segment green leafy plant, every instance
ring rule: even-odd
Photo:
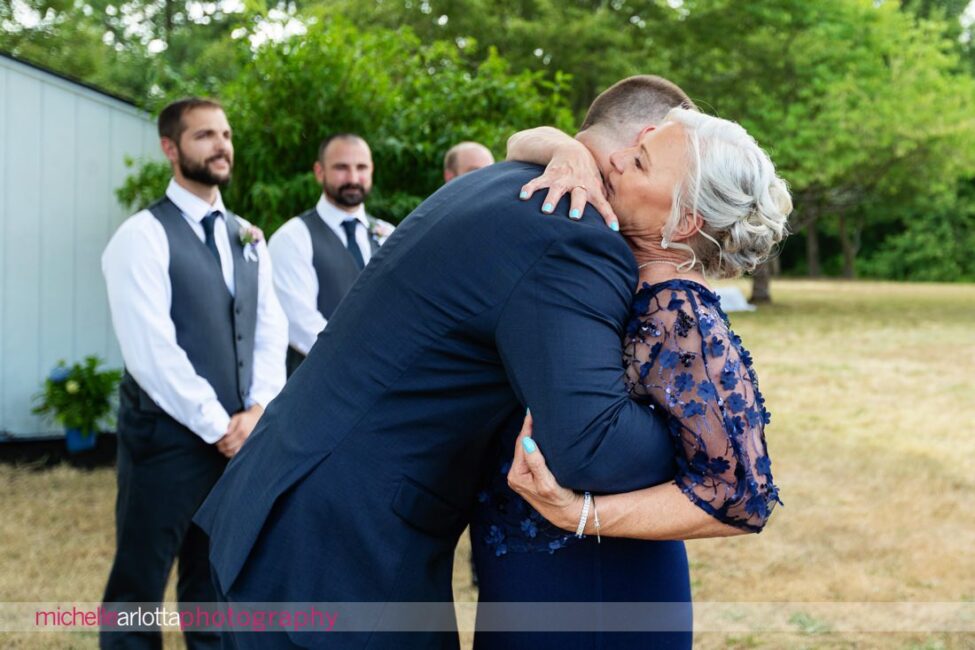
[[[79,429],[85,436],[98,432],[97,426],[108,419],[113,409],[112,398],[122,377],[122,371],[115,369],[98,370],[103,361],[93,354],[85,358],[83,362],[68,366],[64,360],[60,361],[45,380],[42,392],[36,396],[42,402],[33,409],[33,413],[47,415],[67,429]]]
[[[232,183],[221,191],[228,206],[270,235],[287,220],[314,205],[322,191],[311,171],[320,140],[331,133],[356,132],[368,140],[375,164],[375,186],[365,206],[369,214],[396,224],[443,184],[443,156],[451,146],[466,139],[483,143],[502,159],[507,138],[517,130],[547,123],[574,132],[573,118],[566,97],[572,79],[561,73],[549,78],[541,72],[514,68],[493,48],[478,49],[473,40],[460,47],[455,41],[421,40],[411,29],[361,29],[334,14],[309,25],[307,33],[257,47],[246,67],[220,88],[219,96],[234,132],[235,163]],[[130,210],[144,207],[163,194],[172,172],[168,161],[129,160],[132,173],[115,194]]]

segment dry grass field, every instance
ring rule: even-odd
[[[975,364],[975,286],[781,281],[773,285],[775,304],[753,313],[733,315],[733,325],[753,354],[773,419],[767,432],[774,472],[785,502],[761,536],[689,542],[696,602],[970,602],[975,600]],[[98,601],[113,553],[113,470],[79,471],[62,466],[42,472],[0,465],[0,601]],[[936,632],[849,634],[836,631],[812,612],[791,617],[792,633],[697,633],[697,648],[975,648],[975,636]],[[94,634],[0,634],[2,648],[95,648]],[[457,561],[455,586],[459,600],[474,600],[466,561]],[[177,635],[170,635],[166,648],[183,647]]]

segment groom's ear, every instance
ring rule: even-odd
[[[657,129],[656,125],[651,124],[643,127],[637,135],[636,140],[633,144],[634,146],[639,144],[646,135],[653,131]]]

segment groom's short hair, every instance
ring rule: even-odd
[[[621,80],[600,94],[592,103],[580,130],[585,130],[594,126],[616,130],[630,124],[639,123],[644,124],[661,122],[672,108],[679,107],[696,110],[695,104],[683,90],[675,84],[661,77],[653,75],[638,75]]]

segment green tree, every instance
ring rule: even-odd
[[[907,210],[905,218],[899,222],[900,227],[881,240],[877,251],[861,265],[865,275],[896,280],[937,281],[975,281],[975,258],[971,255],[975,247],[975,182],[968,180],[961,183],[956,194],[946,197],[944,201],[928,205],[924,219],[910,219],[912,210]]]
[[[570,100],[578,117],[598,91],[627,74],[655,71],[680,83],[705,110],[741,122],[770,152],[796,195],[793,230],[803,232],[809,273],[821,274],[820,233],[836,244],[843,274],[853,276],[862,246],[895,229],[904,200],[922,207],[972,169],[972,82],[959,57],[956,2],[919,2],[877,3],[867,0],[768,0],[757,4],[726,0],[685,0],[679,3],[617,1],[557,3],[543,0],[462,3],[448,0],[355,2],[325,0],[319,7],[340,8],[354,21],[412,25],[423,38],[444,35],[459,42],[471,36],[496,45],[504,56],[519,65],[552,74],[555,68],[574,75]],[[754,291],[757,300],[768,299],[767,273],[761,273]]]
[[[975,134],[971,117],[975,94],[970,76],[962,70],[954,45],[944,38],[943,23],[917,20],[893,6],[847,0],[825,0],[816,3],[782,0],[743,4],[722,0],[700,0],[687,4],[683,29],[668,42],[674,68],[668,73],[682,83],[695,98],[704,97],[717,114],[740,122],[769,150],[781,173],[789,180],[796,199],[795,229],[806,229],[807,267],[813,275],[819,271],[818,231],[825,223],[842,243],[846,272],[852,275],[857,248],[864,230],[882,222],[888,205],[909,193],[915,196],[937,194],[973,167],[969,144]],[[768,296],[762,282],[755,286],[756,300]]]
[[[248,42],[231,34],[246,35],[262,18],[256,13],[222,11],[222,3],[190,3],[186,0],[145,1],[141,0],[18,0],[22,15],[28,18],[17,20],[11,2],[0,3],[0,50],[124,96],[143,106],[150,106],[161,97],[191,90],[212,93],[234,76],[250,54]]]
[[[396,223],[442,183],[442,158],[448,147],[465,138],[483,142],[500,155],[507,137],[516,130],[548,122],[571,131],[573,126],[565,95],[569,80],[560,74],[551,82],[536,72],[511,72],[509,65],[491,48],[478,59],[472,46],[461,49],[454,42],[422,42],[410,29],[362,31],[338,18],[311,24],[306,35],[259,47],[252,61],[220,94],[235,132],[236,163],[233,183],[225,194],[229,205],[268,231],[313,204],[320,191],[310,171],[321,139],[333,132],[359,132],[371,145],[376,167],[374,191],[367,204],[371,213]],[[165,165],[146,165],[120,191],[120,199],[131,205],[141,205],[161,193],[167,175]]]
[[[360,130],[372,141],[377,161],[377,192],[370,204],[382,215],[401,216],[436,185],[439,152],[461,136],[488,141],[498,154],[509,131],[545,122],[571,126],[567,105],[578,120],[595,94],[619,78],[634,73],[659,73],[683,85],[704,110],[741,122],[769,151],[794,191],[796,210],[783,261],[817,276],[823,270],[853,275],[892,267],[873,260],[908,241],[902,233],[943,228],[943,216],[967,214],[959,187],[975,176],[973,54],[958,22],[963,0],[817,0],[764,0],[759,4],[722,0],[498,0],[308,0],[287,4],[248,0],[243,11],[227,13],[219,5],[164,0],[24,0],[43,19],[28,28],[13,21],[9,3],[0,3],[0,48],[32,53],[27,57],[132,96],[152,110],[164,100],[190,91],[222,96],[238,131],[238,175],[231,194],[240,210],[267,210],[258,220],[270,225],[310,198],[316,189],[306,181],[315,140],[336,129]],[[309,29],[307,36],[256,47],[274,25],[297,16]],[[767,297],[767,273],[758,275],[756,297]],[[152,184],[136,182],[122,193],[131,198]]]
[[[379,25],[394,29],[402,25],[409,26],[423,41],[448,40],[469,47],[474,41],[495,47],[515,70],[527,69],[544,72],[552,80],[561,71],[572,74],[573,82],[567,92],[570,105],[580,119],[594,96],[620,78],[654,69],[661,53],[652,47],[653,40],[647,38],[647,31],[664,31],[678,20],[679,13],[665,3],[652,0],[574,0],[570,2],[551,0],[323,0],[310,11],[343,15],[358,26]]]

